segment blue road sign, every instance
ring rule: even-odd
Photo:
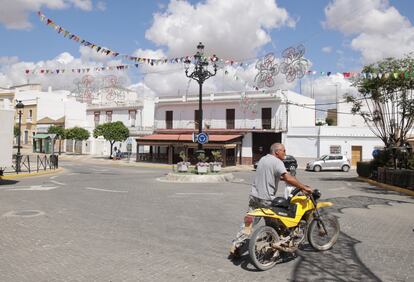
[[[202,132],[197,135],[197,140],[199,144],[204,144],[208,143],[208,137],[207,133]]]

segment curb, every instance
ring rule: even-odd
[[[62,168],[57,168],[59,169],[52,170],[42,171],[30,173],[12,174],[13,175],[0,176],[0,180],[5,179],[10,179],[8,180],[23,178],[30,177],[34,177],[46,175],[51,174],[57,174],[62,172],[65,170]]]
[[[367,178],[361,177],[360,176],[357,178],[373,185],[383,188],[387,190],[390,190],[398,192],[409,195],[410,196],[414,196],[414,191],[409,189],[399,187],[383,183],[378,182]]]

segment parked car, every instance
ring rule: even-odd
[[[350,162],[346,156],[344,155],[323,155],[318,159],[307,163],[306,170],[310,170],[313,171],[318,172],[322,170],[341,170],[345,172],[348,172],[350,168]]]
[[[290,171],[293,167],[295,170],[298,166],[297,160],[292,156],[290,155],[286,155],[286,157],[283,161],[284,164],[287,170]],[[254,164],[254,169],[257,169],[258,162],[257,160]]]

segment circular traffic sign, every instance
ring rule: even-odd
[[[203,144],[209,143],[208,142],[208,135],[206,133],[202,132],[198,134],[197,137],[198,143]]]

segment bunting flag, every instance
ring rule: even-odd
[[[342,76],[347,79],[357,78],[376,79],[386,79],[390,78],[390,77],[395,79],[402,78],[414,78],[414,71],[408,71],[404,71],[389,73],[372,73],[364,72],[366,73],[360,72],[349,72],[335,73]],[[306,75],[311,76],[317,75],[322,76],[328,76],[328,77],[334,74],[334,73],[329,71],[327,72],[321,71],[319,72],[314,70],[310,70],[308,71],[307,71]]]
[[[118,57],[138,63],[144,63],[152,66],[161,64],[172,63],[184,63],[185,61],[189,61],[194,62],[194,56],[186,56],[171,58],[164,58],[160,59],[139,57],[126,54],[122,54],[113,50],[103,47],[84,39],[77,35],[72,33],[69,31],[58,25],[52,20],[48,18],[42,13],[38,10],[38,14],[40,21],[53,28],[58,34],[62,34],[64,37],[79,43],[84,46],[91,48],[97,52],[105,55],[114,57]],[[214,55],[212,56],[206,56],[202,58],[214,63],[219,62],[223,64],[230,65],[234,65],[243,66],[244,63],[228,59],[220,59]]]
[[[113,66],[91,67],[80,68],[62,69],[49,69],[45,68],[27,69],[25,70],[25,74],[29,75],[30,74],[55,74],[76,73],[88,73],[92,71],[98,72],[105,71],[121,71],[130,69],[130,68],[134,66],[128,65],[115,65],[117,66]],[[137,68],[139,67],[139,64],[137,64],[133,65]]]

